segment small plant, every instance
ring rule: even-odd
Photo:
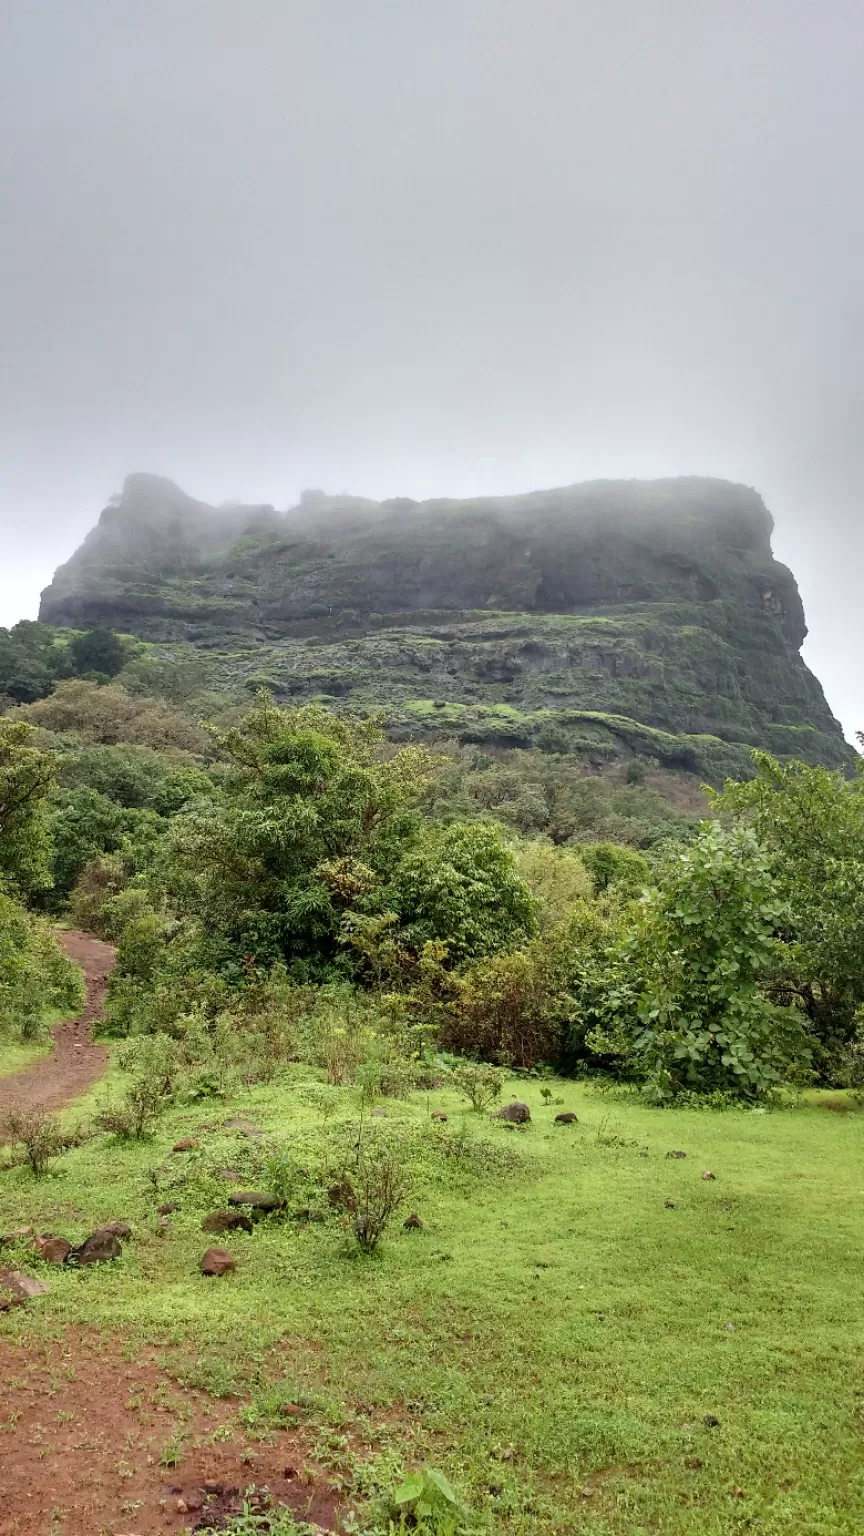
[[[0,1126],[0,1139],[13,1148],[13,1160],[26,1165],[34,1176],[41,1177],[45,1172],[50,1161],[65,1151],[69,1143],[63,1134],[56,1119],[38,1110],[10,1110]]]
[[[486,1110],[502,1096],[505,1074],[503,1070],[489,1064],[464,1062],[451,1070],[451,1079],[454,1086],[461,1095],[469,1100],[473,1111],[480,1113]]]
[[[547,1086],[542,1086],[540,1089],[540,1093],[545,1105],[549,1105],[553,1098],[553,1090]]]
[[[447,1478],[439,1471],[432,1469],[409,1475],[386,1501],[384,1512],[390,1536],[410,1531],[420,1532],[427,1536],[457,1536],[477,1529],[477,1523],[472,1513],[458,1498]]]
[[[368,1254],[373,1253],[397,1208],[407,1195],[408,1183],[405,1171],[396,1161],[388,1149],[374,1146],[360,1151],[355,1162],[343,1177],[350,1185],[355,1199],[353,1231],[360,1250]]]
[[[105,1106],[94,1118],[99,1129],[125,1139],[143,1140],[150,1136],[158,1116],[172,1103],[179,1069],[178,1043],[162,1033],[131,1042],[118,1058],[120,1067],[131,1074],[131,1080],[119,1105]]]

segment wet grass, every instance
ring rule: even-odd
[[[223,1165],[258,1183],[268,1149],[281,1142],[301,1164],[356,1136],[357,1106],[349,1089],[326,1120],[310,1101],[309,1069],[297,1067],[292,1078],[234,1101],[171,1110],[150,1143],[126,1144],[101,1136],[69,1154],[41,1182],[18,1170],[0,1176],[0,1231],[26,1222],[76,1238],[109,1218],[129,1219],[137,1233],[117,1263],[80,1271],[45,1271],[51,1294],[0,1323],[38,1338],[75,1322],[155,1340],[176,1378],[219,1395],[237,1392],[246,1423],[264,1434],[291,1409],[317,1438],[318,1451],[356,1496],[394,1481],[402,1466],[441,1466],[496,1531],[628,1536],[644,1533],[853,1533],[864,1529],[864,1395],[859,1324],[864,1288],[864,1121],[859,1114],[826,1113],[817,1100],[777,1114],[654,1111],[560,1082],[551,1086],[561,1105],[543,1103],[538,1083],[509,1085],[533,1110],[525,1131],[463,1112],[446,1091],[381,1104],[388,1116],[371,1123],[410,1164],[414,1189],[376,1256],[362,1257],[325,1201],[322,1222],[269,1218],[251,1233],[210,1240],[199,1230],[203,1213],[225,1199],[215,1178]],[[225,1242],[238,1262],[235,1276],[203,1280],[197,1262],[209,1241]],[[223,1119],[248,1114],[265,1132],[264,1142],[224,1128]],[[154,1207],[168,1197],[180,1207],[162,1232]],[[400,1217],[416,1206],[425,1226],[403,1231]],[[441,1108],[451,1116],[445,1129],[432,1133],[429,1111]],[[198,1152],[170,1154],[181,1136],[198,1137]],[[560,1107],[577,1111],[576,1127],[553,1125]]]

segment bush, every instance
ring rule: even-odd
[[[47,1015],[53,1011],[72,1015],[84,1005],[85,989],[81,971],[62,952],[53,933],[44,921],[34,917],[9,897],[0,894],[0,1033],[14,1033],[24,1040],[36,1038],[44,1028]]]
[[[505,1073],[499,1069],[487,1064],[474,1064],[465,1062],[451,1069],[450,1078],[458,1092],[469,1101],[473,1110],[477,1113],[484,1112],[502,1096]]]
[[[353,1233],[359,1247],[365,1254],[373,1253],[397,1209],[407,1196],[409,1184],[406,1171],[396,1160],[394,1154],[390,1149],[374,1143],[361,1148],[355,1161],[342,1172],[341,1182],[353,1197]]]
[[[13,1148],[13,1160],[27,1165],[34,1177],[40,1177],[46,1172],[48,1164],[65,1150],[69,1142],[64,1136],[56,1119],[39,1111],[12,1110],[7,1113],[0,1125],[0,1140]]]
[[[762,990],[777,967],[780,943],[775,936],[787,916],[766,856],[749,829],[730,831],[710,822],[690,849],[669,856],[659,872],[659,887],[648,892],[636,908],[637,919],[613,958],[606,994],[608,1026],[600,1025],[588,1039],[598,1051],[618,1056],[623,1072],[641,1081],[658,1102],[683,1093],[722,1094],[753,1101],[770,1097],[784,1081],[803,1078],[809,1064],[809,1048],[800,1013],[772,1005]]]
[[[131,1074],[131,1079],[119,1104],[104,1106],[95,1117],[95,1123],[99,1129],[124,1139],[143,1140],[150,1136],[159,1116],[173,1101],[180,1068],[180,1055],[176,1042],[163,1034],[133,1041],[119,1054],[120,1069]]]

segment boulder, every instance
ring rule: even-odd
[[[236,1262],[226,1250],[214,1247],[207,1250],[202,1257],[200,1264],[201,1273],[206,1276],[219,1277],[236,1270]]]
[[[110,1261],[121,1256],[122,1248],[120,1241],[115,1233],[107,1229],[99,1229],[93,1233],[79,1246],[70,1250],[66,1262],[78,1266]]]
[[[106,1223],[100,1230],[109,1232],[122,1239],[128,1239],[132,1237],[132,1228],[130,1224],[121,1220]]]
[[[198,1143],[196,1139],[192,1138],[185,1138],[174,1144],[172,1148],[172,1152],[177,1153],[197,1149]]]
[[[232,1192],[228,1197],[228,1203],[232,1206],[244,1206],[263,1212],[267,1212],[279,1208],[281,1202],[269,1192],[243,1190]]]
[[[403,1223],[404,1230],[421,1230],[424,1224],[416,1211],[408,1216]]]
[[[0,1310],[5,1310],[14,1305],[21,1304],[40,1295],[48,1294],[50,1288],[35,1277],[18,1270],[6,1270],[0,1274]]]
[[[61,1236],[43,1234],[34,1240],[34,1245],[43,1261],[55,1265],[63,1264],[71,1251],[72,1244]]]
[[[527,1103],[515,1101],[496,1112],[495,1118],[514,1124],[524,1124],[531,1121],[531,1113]]]
[[[564,1112],[556,1115],[555,1120],[556,1124],[568,1125],[578,1123],[576,1114],[572,1112]]]
[[[215,1211],[206,1216],[202,1222],[201,1230],[208,1233],[219,1234],[239,1230],[249,1232],[253,1231],[253,1224],[249,1216],[238,1210]]]

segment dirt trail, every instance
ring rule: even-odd
[[[82,932],[66,931],[58,936],[67,955],[84,971],[87,987],[87,998],[84,1010],[77,1019],[59,1024],[54,1030],[54,1047],[51,1054],[19,1073],[0,1077],[0,1114],[11,1109],[56,1110],[86,1092],[103,1075],[108,1057],[107,1049],[92,1042],[92,1025],[104,1017],[104,1004],[108,980],[115,961],[115,951],[111,945]]]

